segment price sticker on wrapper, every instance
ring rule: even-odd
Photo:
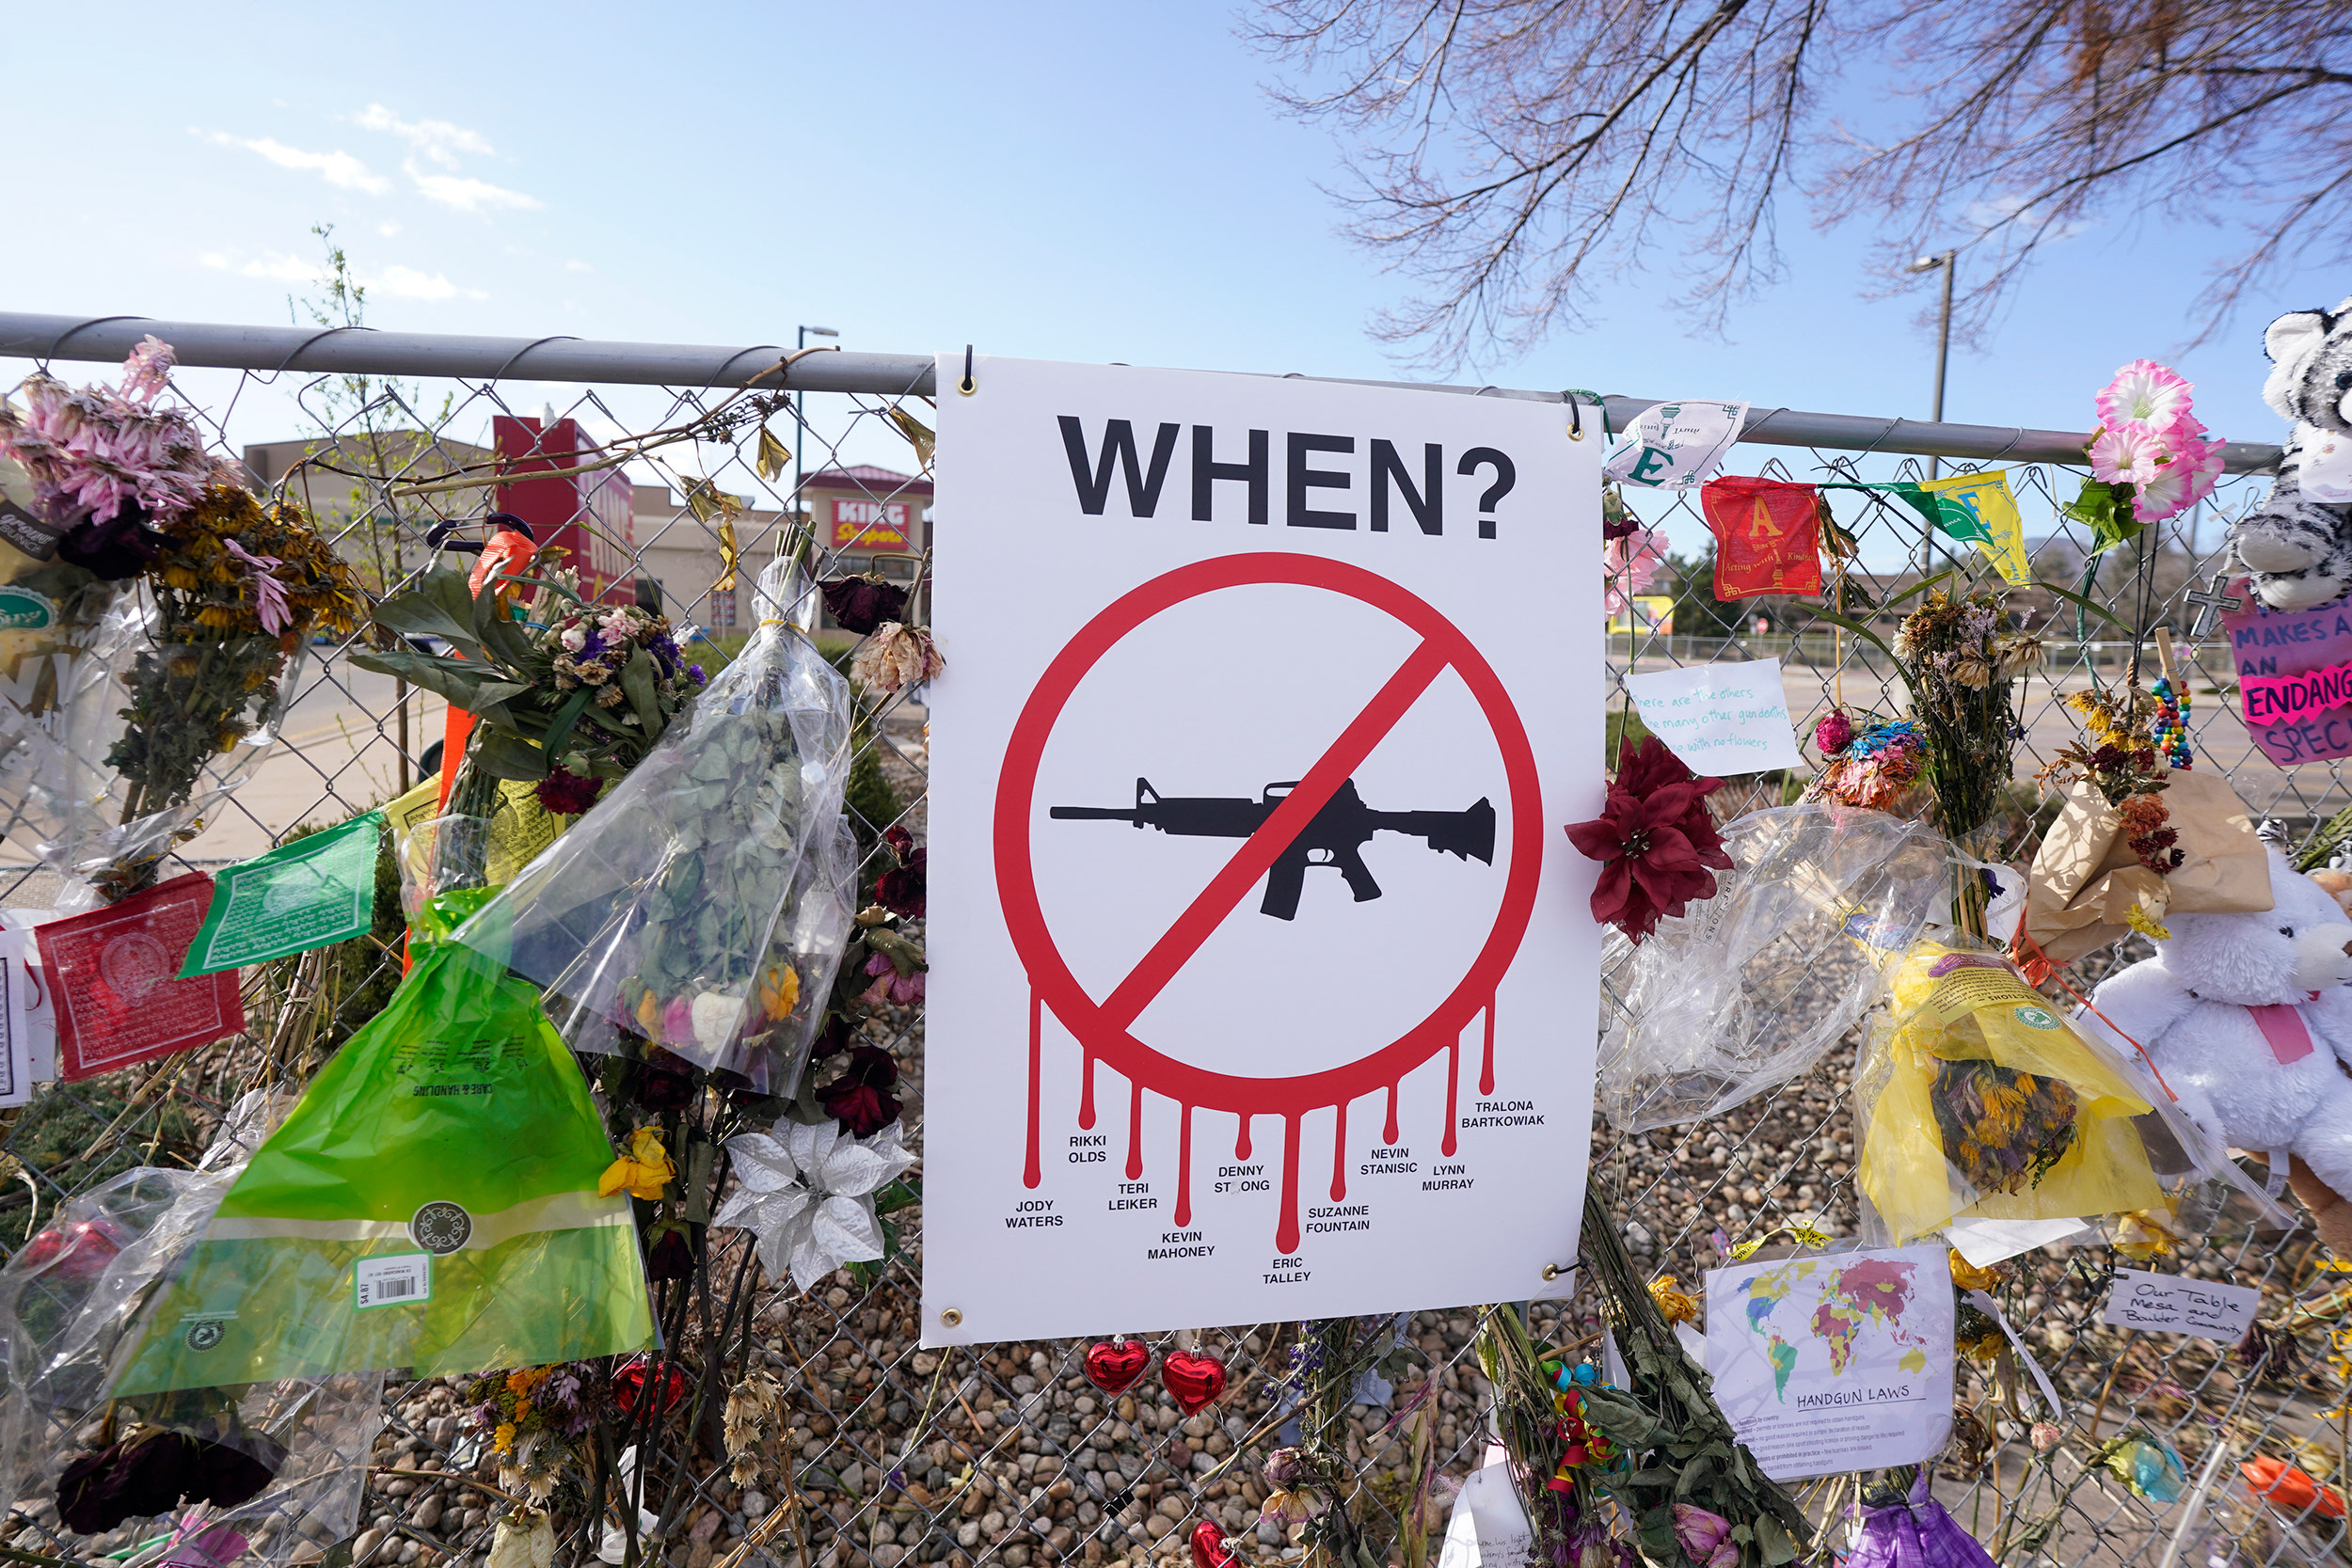
[[[360,1259],[355,1263],[355,1308],[362,1309],[425,1303],[431,1299],[431,1254],[422,1252]]]

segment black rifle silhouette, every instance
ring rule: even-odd
[[[1392,832],[1423,838],[1431,849],[1492,863],[1497,816],[1489,800],[1484,798],[1466,810],[1382,812],[1365,806],[1351,778],[1344,782],[1275,861],[1268,875],[1261,913],[1285,920],[1295,919],[1303,890],[1305,871],[1311,866],[1336,866],[1358,903],[1378,898],[1382,892],[1362,860],[1359,849],[1378,832]],[[1052,819],[1121,821],[1176,835],[1247,839],[1256,833],[1298,782],[1268,784],[1259,799],[1163,797],[1145,779],[1137,778],[1133,809],[1055,805],[1048,813]]]

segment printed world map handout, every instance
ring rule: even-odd
[[[1921,1461],[1940,1450],[1948,1436],[1954,1381],[1955,1300],[1942,1243],[1848,1252],[1735,1265],[1707,1275],[1707,1359],[1717,1400],[1766,1474],[1780,1481]]]

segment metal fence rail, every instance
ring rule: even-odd
[[[1232,1391],[1210,1410],[1186,1418],[1152,1377],[1110,1399],[1082,1377],[1083,1341],[1035,1342],[935,1354],[915,1348],[920,1206],[899,1212],[901,1253],[877,1268],[843,1270],[808,1295],[763,1281],[750,1303],[747,1344],[671,1295],[667,1356],[699,1386],[749,1361],[787,1383],[787,1413],[750,1485],[737,1485],[687,1405],[645,1477],[644,1557],[706,1568],[738,1546],[776,1568],[1167,1561],[1183,1556],[1192,1522],[1216,1519],[1256,1561],[1300,1559],[1295,1530],[1265,1515],[1258,1460],[1299,1433],[1302,1324],[1217,1326],[1185,1338],[1229,1361]],[[2191,1510],[2138,1493],[2106,1466],[2106,1446],[2126,1430],[2174,1445],[2192,1474],[2207,1455],[2278,1455],[2342,1485],[2344,1367],[2328,1361],[2343,1308],[2283,1331],[2303,1357],[2249,1370],[2209,1341],[2107,1331],[2096,1320],[2116,1259],[2103,1247],[2025,1259],[1996,1294],[2069,1404],[2063,1442],[2034,1449],[2011,1381],[1985,1363],[1963,1363],[1963,1427],[1939,1469],[1938,1493],[2005,1564],[2207,1562],[2166,1550]],[[247,384],[294,388],[309,422],[289,439],[392,454],[340,496],[310,496],[354,550],[389,546],[388,585],[423,569],[425,526],[478,508],[479,492],[428,494],[401,483],[471,460],[490,417],[537,407],[548,380],[585,384],[562,412],[637,430],[683,422],[785,356],[777,346],[704,348],[0,315],[0,356],[110,360],[151,330],[191,365],[243,369]],[[1592,1169],[1639,1262],[1690,1283],[1732,1243],[1798,1220],[1841,1236],[1857,1227],[1851,1040],[1806,1078],[1709,1122],[1629,1137],[1597,1127]],[[2221,562],[2226,519],[2259,497],[2276,449],[2239,443],[2222,494],[2131,547],[2087,565],[2081,531],[2058,515],[2082,437],[2058,433],[1763,411],[1745,439],[1776,450],[1765,467],[1793,480],[1920,477],[1898,453],[1963,458],[2010,467],[2045,572],[2118,610],[2154,625],[2186,635],[2185,590]],[[1405,1521],[1431,1517],[1484,1450],[1484,1388],[1470,1348],[1484,1313],[1510,1307],[1416,1311],[1393,1322],[1327,1441],[1357,1467],[1358,1507],[1388,1561],[1422,1568],[1437,1544]],[[215,862],[374,805],[416,773],[439,709],[319,649],[282,748],[186,854]],[[119,1077],[57,1088],[0,1120],[50,1214],[63,1196],[129,1164],[189,1161],[261,1058],[247,1040]],[[375,1477],[354,1553],[357,1563],[481,1562],[496,1501],[443,1475],[494,1480],[453,1386],[435,1380],[392,1388],[376,1463],[412,1475]],[[1619,633],[1607,654],[1617,712],[1630,670],[1779,653],[1801,733],[1829,705],[1893,712],[1900,686],[1846,638],[1724,617],[1697,574],[1677,570],[1656,590],[1674,598],[1677,631]],[[800,357],[778,381],[800,393],[804,468],[863,469],[867,499],[909,503],[920,466],[891,410],[921,410],[932,382],[928,356],[823,353]],[[2304,824],[2352,800],[2340,764],[2280,772],[2251,752],[2226,701],[2228,660],[2191,647],[2194,744],[2260,811]],[[807,499],[789,479],[763,479],[750,428],[672,464],[673,506],[636,513],[639,562],[715,554],[717,520],[688,501],[689,480],[748,500],[750,517],[782,518]],[[861,727],[852,807],[863,833],[898,822],[923,837],[927,752],[921,703],[913,692],[876,705]],[[2307,1229],[2285,1238],[2233,1236],[2162,1266],[2264,1289],[2271,1322],[2326,1295],[2323,1256]],[[2061,625],[2022,699],[2021,776],[2074,736],[2064,694],[2116,673],[2118,649]],[[1883,598],[1931,550],[1915,515],[1848,490],[1833,503],[1864,547],[1856,583]],[[924,1023],[921,1005],[876,1007],[859,1035],[897,1062],[912,1146],[920,1148]],[[2297,1536],[2258,1520],[2237,1562],[2291,1562],[2345,1551],[2343,1526],[2319,1518]],[[11,1517],[18,1550],[118,1555],[135,1542],[61,1538],[45,1499],[23,1497]],[[1597,1304],[1582,1298],[1532,1310],[1539,1345],[1588,1333]],[[379,947],[337,973],[358,1007],[389,988],[397,962]],[[722,607],[708,583],[670,581],[673,616],[712,627]],[[1723,792],[1720,815],[1778,802],[1788,784],[1766,777]],[[1689,497],[1637,499],[1647,518],[1701,538]],[[661,388],[660,417],[620,418],[605,388]],[[247,977],[260,1022],[294,974],[267,965]],[[566,1560],[587,1560],[599,1544],[573,1490]],[[742,1238],[712,1233],[709,1277],[736,1278]],[[0,904],[41,900],[39,874],[0,878]],[[2021,792],[2007,848],[2023,851],[2033,830],[2030,790]],[[0,1243],[23,1239],[19,1199],[0,1197]],[[1824,1517],[1853,1498],[1831,1482],[1805,1491]],[[693,1113],[712,1137],[740,1129],[716,1102]],[[2240,1494],[2225,1478],[2196,1516],[2215,1515]],[[745,530],[753,565],[773,528]],[[1647,404],[1608,399],[1613,425]],[[2077,966],[2086,985],[2119,955]]]

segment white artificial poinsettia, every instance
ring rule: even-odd
[[[713,1224],[748,1229],[755,1234],[757,1255],[772,1278],[787,1274],[804,1292],[844,1262],[879,1260],[885,1251],[872,1196],[915,1162],[915,1155],[902,1146],[900,1127],[895,1123],[866,1141],[846,1134],[835,1120],[813,1126],[788,1121],[776,1122],[771,1134],[748,1133],[727,1140],[740,1187],[713,1217]]]

